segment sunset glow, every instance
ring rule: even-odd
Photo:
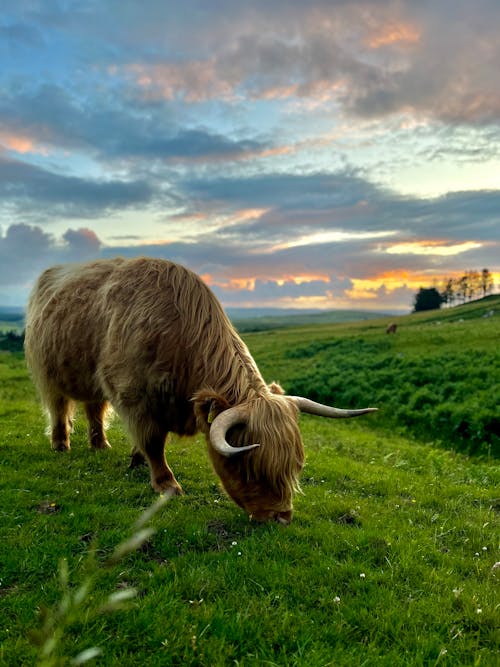
[[[197,1],[150,0],[146,6],[64,2],[6,3],[1,15],[0,184],[0,304],[24,305],[35,277],[49,265],[107,257],[155,256],[177,262],[202,275],[225,307],[348,308],[408,313],[418,288],[442,284],[446,278],[487,268],[494,277],[494,291],[500,290],[500,39],[500,3],[443,3],[357,1],[292,3],[220,0],[209,7]]]
[[[432,255],[444,257],[458,255],[476,249],[481,248],[481,243],[469,241],[463,243],[446,245],[438,241],[420,241],[420,242],[396,244],[385,249],[388,254],[409,255]]]
[[[392,231],[372,232],[358,232],[336,231],[332,231],[308,235],[297,239],[291,242],[285,243],[281,245],[275,246],[270,249],[271,252],[287,248],[325,244],[334,242],[339,243],[354,240],[360,240],[377,239],[389,237],[396,233]]]
[[[26,136],[4,134],[0,132],[0,145],[2,145],[8,149],[21,154],[32,152],[40,152],[40,149],[37,149],[33,140]]]

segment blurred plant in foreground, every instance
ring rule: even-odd
[[[86,663],[102,654],[102,649],[96,646],[85,649],[73,658],[61,654],[62,641],[69,628],[78,623],[88,623],[90,619],[105,613],[127,610],[131,601],[137,596],[138,591],[131,586],[111,593],[102,601],[97,602],[92,594],[96,589],[100,576],[121,561],[128,555],[139,550],[154,534],[155,529],[146,525],[171,497],[172,493],[163,493],[147,510],[142,513],[134,525],[134,531],[132,535],[117,545],[110,557],[100,564],[96,558],[96,547],[91,548],[83,565],[84,575],[83,582],[75,588],[70,582],[67,558],[60,559],[59,568],[59,581],[62,592],[61,600],[51,608],[44,607],[39,611],[41,628],[30,632],[30,639],[37,648],[37,667],[60,667],[67,664],[78,666]]]

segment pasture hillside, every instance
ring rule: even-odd
[[[373,423],[378,426],[398,431],[441,446],[471,454],[500,457],[500,296],[494,296],[462,306],[443,310],[423,312],[390,319],[386,317],[370,321],[263,332],[247,335],[247,340],[265,375],[283,383],[288,393],[307,396],[325,403],[349,407],[374,405],[380,409]],[[396,334],[386,334],[386,327],[391,321],[398,325]]]
[[[465,457],[453,441],[421,441],[409,436],[410,426],[394,417],[394,429],[383,394],[347,394],[366,382],[364,365],[373,358],[438,359],[437,348],[444,350],[440,363],[462,351],[486,353],[491,373],[495,348],[489,326],[498,334],[498,317],[451,318],[437,325],[431,314],[398,319],[399,329],[394,337],[385,335],[386,320],[248,335],[247,340],[268,380],[278,379],[289,389],[298,389],[325,368],[323,378],[333,378],[333,368],[346,356],[357,371],[345,378],[346,387],[327,394],[336,403],[375,404],[382,412],[348,421],[301,416],[307,461],[302,477],[303,494],[296,497],[294,520],[289,527],[253,524],[221,491],[200,438],[170,440],[167,457],[187,495],[172,499],[145,523],[157,531],[148,540],[137,520],[155,501],[146,469],[128,470],[129,441],[118,418],[109,427],[113,449],[94,453],[87,448],[84,419],[77,419],[70,454],[53,453],[44,434],[45,423],[21,354],[0,352],[0,505],[2,537],[0,547],[0,666],[57,666],[76,664],[167,667],[172,666],[316,667],[387,666],[494,666],[499,661],[498,524],[500,473],[490,445],[483,456]],[[394,389],[401,383],[390,375],[385,380]],[[333,365],[336,345],[345,346]],[[121,558],[114,550],[121,543]]]

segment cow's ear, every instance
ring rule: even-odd
[[[269,386],[271,393],[276,394],[283,395],[286,393],[283,389],[278,383],[272,382]]]
[[[195,412],[198,422],[201,422],[209,426],[219,414],[230,407],[229,403],[220,395],[213,391],[208,390],[206,391],[201,391],[196,393],[193,399],[195,406]]]

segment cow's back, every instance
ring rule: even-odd
[[[101,289],[122,261],[117,259],[83,264],[71,264],[55,266],[42,273],[32,291],[27,308],[25,345],[26,359],[35,380],[41,389],[48,381],[58,385],[65,394],[73,398],[85,400],[103,397],[95,376],[95,371],[99,361],[102,341],[106,334],[107,320],[101,301]]]
[[[188,399],[205,383],[213,386],[229,368],[236,348],[249,366],[254,364],[245,347],[235,333],[220,305],[208,288],[198,276],[180,265],[164,260],[147,258],[127,259],[118,258],[77,265],[63,265],[51,268],[41,275],[31,295],[27,313],[26,338],[26,357],[34,378],[40,388],[48,378],[59,385],[62,393],[78,400],[110,399],[114,404],[133,404],[147,397],[151,404],[162,394],[175,394],[177,398]]]

